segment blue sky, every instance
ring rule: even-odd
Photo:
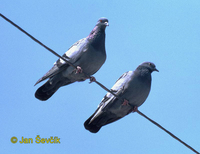
[[[152,74],[152,87],[149,97],[139,110],[160,124],[200,152],[199,140],[200,136],[199,110],[200,72],[199,65],[200,51],[200,1],[196,0],[186,1],[187,0],[177,1],[169,0],[161,1],[155,0],[149,1],[145,0],[139,1],[134,0],[124,1],[76,1],[72,0],[60,1],[43,0],[27,1],[23,0],[13,1],[1,0],[0,12],[23,28],[32,35],[61,55],[76,41],[87,36],[93,28],[100,17],[108,17],[110,26],[106,30],[106,42],[107,60],[100,70],[94,75],[99,82],[110,88],[124,72],[135,69],[139,64],[145,61],[150,61],[155,63],[160,72]],[[0,18],[0,46],[1,54],[0,58],[1,72],[0,92],[1,152],[5,154],[16,153],[28,153],[32,154],[39,153],[117,153],[143,153],[147,154],[158,153],[166,154],[175,153],[189,154],[193,152],[184,146],[160,129],[135,112],[116,122],[103,127],[96,135],[84,129],[83,123],[95,110],[106,92],[94,83],[88,85],[88,81],[74,84],[60,88],[52,98],[44,102],[39,101],[34,97],[34,93],[41,84],[34,87],[35,82],[49,70],[58,58],[29,38],[2,18]],[[56,137],[60,138],[60,144],[35,144],[35,139],[38,134],[42,138]],[[13,144],[10,140],[14,135],[20,140],[22,136],[28,138],[33,138],[33,144]]]

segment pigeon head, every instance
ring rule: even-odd
[[[108,20],[108,19],[104,17],[100,18],[97,22],[96,26],[97,26],[105,29],[108,25],[109,27]]]
[[[141,64],[140,64],[137,69],[146,70],[148,70],[151,74],[154,70],[155,71],[159,72],[156,68],[155,64],[151,62],[145,62]]]
[[[105,29],[108,25],[108,19],[103,17],[101,18],[100,18],[95,26],[88,36],[88,38],[91,44],[95,49],[100,51],[105,52]]]

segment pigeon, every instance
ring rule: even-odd
[[[35,85],[47,79],[49,80],[39,88],[37,90],[35,93],[35,97],[40,100],[43,101],[48,100],[59,88],[63,86],[68,85],[77,81],[84,81],[89,78],[91,79],[91,82],[97,80],[93,77],[89,77],[98,71],[104,63],[106,59],[105,40],[105,30],[107,26],[109,26],[107,18],[101,17],[97,22],[97,23],[93,29],[90,33],[86,38],[81,39],[72,45],[68,50],[62,57],[77,67],[75,70],[75,68],[71,66],[63,60],[61,58],[56,61],[51,69],[41,78],[37,81]]]
[[[98,106],[97,110],[85,121],[84,125],[85,129],[86,129],[93,133],[97,133],[101,128],[103,126],[118,120],[132,112],[138,111],[137,110],[137,108],[143,104],[147,98],[149,94],[151,86],[151,74],[154,70],[155,71],[159,72],[156,68],[155,64],[151,62],[144,62],[137,67],[135,71],[129,71],[125,73],[119,78],[111,89],[111,90],[115,95],[119,96],[120,99],[117,98],[112,94],[108,92],[104,97],[101,102]]]

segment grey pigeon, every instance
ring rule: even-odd
[[[92,116],[85,121],[84,125],[86,129],[93,133],[97,133],[100,129],[103,126],[113,122],[127,115],[133,111],[136,111],[138,107],[142,105],[148,96],[150,91],[151,85],[151,73],[154,71],[158,71],[153,63],[149,62],[145,62],[143,63],[137,67],[135,71],[129,71],[125,73],[119,78],[111,89],[111,91],[117,95],[118,96],[122,98],[122,100],[119,99],[114,96],[110,93],[107,93],[102,100],[97,109]]]
[[[35,97],[43,101],[48,99],[62,86],[68,85],[77,81],[83,81],[89,78],[90,75],[92,75],[98,71],[104,63],[106,59],[105,40],[105,30],[108,25],[108,19],[104,18],[100,18],[97,23],[93,29],[87,37],[80,40],[73,44],[68,50],[62,57],[76,66],[77,66],[77,69],[75,69],[71,66],[61,59],[59,59],[55,62],[53,67],[41,78],[37,81],[35,85],[39,83],[44,80],[48,79],[48,81],[39,88],[37,90],[35,93]],[[83,72],[86,74],[88,75],[84,75]],[[92,79],[95,80],[95,78]]]

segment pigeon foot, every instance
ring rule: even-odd
[[[133,112],[137,112],[138,108],[136,105],[132,111]]]
[[[97,81],[96,80],[96,78],[92,76],[89,78],[90,80],[89,84],[90,83]]]
[[[125,99],[124,100],[122,104],[122,106],[127,106],[129,103],[129,101]]]
[[[81,67],[79,66],[77,66],[76,70],[76,74],[82,73],[83,71]]]

